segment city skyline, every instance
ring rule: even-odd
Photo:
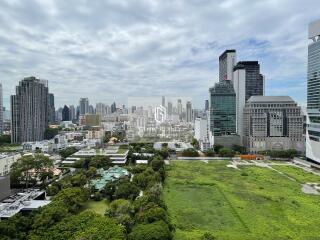
[[[195,108],[202,107],[204,100],[208,98],[208,89],[218,82],[218,57],[226,48],[239,50],[238,59],[258,61],[266,78],[266,95],[289,95],[302,106],[306,105],[306,84],[307,80],[306,63],[307,45],[305,41],[307,34],[307,24],[320,15],[320,10],[313,7],[318,2],[309,0],[301,12],[301,1],[269,1],[254,3],[250,2],[251,13],[247,14],[246,6],[249,1],[205,1],[199,7],[197,3],[197,12],[191,11],[195,6],[189,2],[152,3],[144,1],[85,4],[75,4],[71,2],[41,2],[34,1],[22,2],[2,1],[0,14],[3,24],[0,34],[0,49],[3,54],[0,77],[3,85],[4,106],[9,109],[9,98],[18,82],[25,77],[32,76],[49,81],[50,91],[56,96],[56,106],[76,105],[80,97],[88,97],[93,105],[98,102],[125,104],[128,96],[137,96],[142,92],[152,95],[187,95],[192,97]]]

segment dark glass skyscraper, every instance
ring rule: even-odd
[[[210,129],[213,135],[217,136],[235,134],[236,132],[236,95],[232,84],[230,80],[226,80],[215,84],[215,86],[209,90],[210,94]]]
[[[12,142],[17,143],[33,141],[39,141],[44,139],[44,135],[45,131],[48,126],[48,105],[49,107],[48,100],[49,99],[48,92],[48,85],[47,81],[40,80],[33,77],[29,77],[23,79],[16,88],[16,95],[11,95],[11,103],[12,125]]]
[[[262,74],[260,74],[260,66],[258,62],[259,61],[241,61],[237,63],[237,64],[234,68],[234,70],[240,69],[244,69],[245,71],[245,98],[246,102],[251,96],[263,96],[264,94],[264,78]]]
[[[62,121],[70,121],[70,111],[69,107],[65,105],[63,109],[62,110]]]

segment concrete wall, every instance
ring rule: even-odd
[[[0,177],[0,201],[1,201],[9,196],[10,196],[10,176],[8,175],[6,176]]]

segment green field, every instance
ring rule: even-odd
[[[311,240],[320,239],[320,229],[318,225],[320,221],[320,196],[308,195],[301,191],[301,185],[298,181],[290,180],[286,175],[282,175],[270,169],[252,166],[243,167],[239,170],[226,167],[227,161],[212,161],[207,164],[203,162],[193,161],[176,161],[171,163],[165,186],[164,196],[172,222],[176,228],[174,240],[200,239],[205,232],[209,232],[219,240],[283,240],[288,239]],[[302,173],[300,169],[288,166],[279,167],[290,176],[297,174],[299,181],[304,182],[320,180],[320,177]]]

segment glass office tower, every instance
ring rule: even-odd
[[[214,136],[218,136],[234,134],[236,133],[236,95],[232,84],[230,80],[226,80],[215,84],[215,86],[209,90],[210,94],[210,130]]]
[[[306,155],[309,160],[314,161],[320,163],[320,20],[310,23],[309,28],[309,38],[311,42],[308,47],[308,77],[307,100],[307,120],[306,143]]]

